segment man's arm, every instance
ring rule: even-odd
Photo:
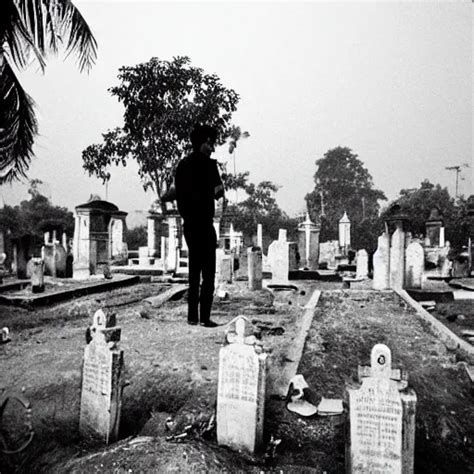
[[[225,191],[219,172],[217,164],[217,161],[213,160],[215,161],[215,169],[214,184],[215,182],[214,191],[214,197],[216,200],[221,198],[224,197]]]

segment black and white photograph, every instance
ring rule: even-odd
[[[216,472],[347,474],[472,474],[474,470],[474,322],[473,3],[468,0],[0,0],[0,470],[1,474]]]

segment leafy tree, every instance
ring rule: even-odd
[[[59,234],[65,231],[68,236],[72,236],[74,231],[74,220],[73,213],[63,207],[55,206],[51,203],[49,199],[38,192],[38,186],[42,182],[39,180],[31,180],[29,192],[32,197],[28,200],[22,201],[19,206],[6,206],[0,210],[0,229],[7,231],[12,238],[19,238],[23,236],[30,235],[37,246],[41,246],[43,239],[44,232],[56,230]]]
[[[295,238],[296,234],[297,224],[296,219],[291,219],[281,210],[276,201],[275,194],[280,187],[270,181],[262,181],[257,185],[250,183],[245,185],[245,191],[248,197],[237,204],[228,205],[228,211],[235,229],[243,232],[245,243],[249,246],[252,242],[257,230],[257,224],[262,224],[264,236],[264,249],[266,250],[270,242],[278,237],[278,229],[285,228],[288,230],[290,239]]]
[[[103,143],[91,145],[83,151],[83,166],[90,174],[101,178],[104,182],[110,179],[110,168],[112,164],[126,166],[128,159],[135,159],[139,166],[139,175],[145,190],[149,188],[156,192],[159,200],[168,192],[173,182],[175,168],[179,160],[189,148],[189,133],[195,123],[206,123],[217,128],[219,135],[217,144],[223,144],[230,130],[230,120],[238,102],[239,97],[236,92],[223,86],[217,76],[204,73],[202,69],[191,66],[189,57],[174,57],[171,62],[153,58],[148,62],[129,67],[120,68],[118,77],[122,84],[108,89],[125,107],[123,126],[110,130],[103,134]]]
[[[402,189],[398,198],[389,205],[399,204],[402,212],[407,215],[409,219],[408,226],[409,230],[415,235],[425,235],[425,223],[429,218],[432,209],[437,208],[443,217],[445,229],[445,236],[450,242],[454,248],[459,248],[464,245],[467,245],[468,237],[468,223],[467,200],[463,197],[458,198],[457,205],[454,199],[449,193],[447,188],[438,184],[434,185],[430,181],[426,179],[420,185],[419,189]],[[388,208],[381,214],[383,218],[388,211]]]
[[[338,238],[338,223],[345,210],[351,222],[352,234],[352,243],[355,248],[365,248],[370,251],[376,247],[376,239],[380,225],[378,217],[380,207],[378,201],[387,199],[383,192],[374,188],[371,175],[351,149],[346,147],[337,147],[325,153],[324,157],[315,161],[318,168],[314,176],[315,186],[314,190],[305,196],[306,204],[312,220],[321,222],[321,241]]]
[[[1,0],[0,5],[0,183],[13,180],[25,176],[33,156],[32,148],[37,129],[37,122],[32,99],[21,86],[13,65],[22,70],[30,64],[30,56],[34,56],[41,69],[45,71],[47,52],[56,53],[63,44],[68,54],[76,53],[80,71],[89,70],[96,59],[97,44],[86,22],[72,2],[68,0]]]
[[[127,244],[129,249],[137,249],[142,246],[147,246],[147,227],[144,225],[142,225],[131,229],[125,229],[124,234],[124,240]]]

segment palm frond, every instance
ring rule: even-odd
[[[89,70],[95,62],[97,55],[97,43],[89,27],[79,11],[70,0],[14,0],[17,4],[22,20],[34,43],[43,56],[49,52],[56,53],[61,44],[65,44],[67,56],[74,53],[78,58],[79,71]]]
[[[34,53],[42,69],[44,69],[45,65],[43,54],[36,46],[34,40],[26,27],[19,9],[18,9],[13,0],[3,0],[0,7],[0,42],[6,52],[17,67],[22,68],[27,65],[31,52]]]
[[[81,72],[85,70],[89,72],[97,57],[97,43],[90,28],[79,11],[70,0],[57,0],[57,7],[56,12],[58,23],[61,26],[63,34],[67,37],[67,47],[66,45],[67,57],[71,54],[77,54],[78,60],[78,65]]]
[[[33,107],[34,103],[30,96],[23,89],[6,58],[0,56],[0,102],[0,183],[7,182],[26,176],[26,172],[33,156],[33,146],[34,138],[37,133],[37,123]]]

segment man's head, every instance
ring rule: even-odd
[[[209,125],[201,125],[197,124],[193,129],[190,135],[191,143],[194,151],[198,151],[202,153],[207,156],[210,156],[214,150],[215,142],[217,138],[217,130]]]

